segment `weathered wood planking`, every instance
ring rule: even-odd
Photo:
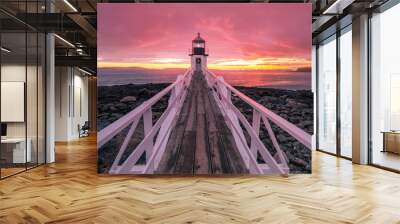
[[[186,122],[188,118],[189,109],[187,109],[191,107],[191,101],[185,101],[182,107],[182,110],[175,126],[175,127],[171,133],[166,148],[169,149],[164,152],[164,156],[161,159],[159,166],[159,170],[161,170],[165,174],[172,174],[175,163],[175,162],[179,156],[180,151],[181,147],[181,142],[183,138],[183,136],[185,132]],[[190,90],[189,89],[187,96],[188,98],[192,94]],[[174,159],[166,159],[168,158],[176,158]]]
[[[248,172],[241,158],[234,142],[233,137],[228,127],[225,122],[224,118],[213,97],[212,93],[208,87],[203,74],[200,72],[194,72],[192,80],[189,89],[188,94],[183,106],[176,125],[173,130],[168,141],[167,147],[158,169],[155,173],[164,174],[239,174]]]
[[[196,133],[196,143],[195,148],[196,146],[195,159],[195,167],[194,172],[197,174],[207,174],[209,171],[208,145],[206,120],[205,113],[206,113],[205,108],[205,99],[203,94],[205,86],[204,87],[204,82],[195,82],[198,84],[195,86],[196,92],[197,109],[196,114],[197,118]],[[199,76],[195,77],[199,79]]]

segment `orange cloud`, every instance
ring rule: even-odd
[[[309,67],[310,61],[306,59],[302,58],[275,58],[261,57],[263,58],[245,59],[219,59],[214,61],[210,61],[208,65],[209,69],[226,70],[272,70],[295,71],[300,68]],[[135,68],[156,69],[183,68],[187,68],[191,66],[185,59],[173,58],[159,58],[155,59],[151,59],[143,60],[132,62],[118,62],[98,61],[98,68],[130,68],[137,67]]]

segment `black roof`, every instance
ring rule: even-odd
[[[196,43],[205,43],[205,40],[204,39],[200,37],[200,33],[197,33],[197,37],[191,42]]]

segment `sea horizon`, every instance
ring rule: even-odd
[[[233,86],[255,87],[264,88],[286,89],[291,90],[311,90],[311,72],[305,71],[288,71],[290,72],[275,71],[268,73],[260,71],[253,72],[247,71],[223,71],[219,70],[213,72],[218,75],[223,77],[227,83]],[[98,86],[111,86],[133,84],[139,85],[146,84],[150,84],[171,83],[175,81],[177,77],[185,72],[185,69],[174,69],[156,70],[132,68],[98,68]]]

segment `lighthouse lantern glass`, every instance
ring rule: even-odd
[[[194,46],[196,48],[204,48],[204,43],[195,43]]]

